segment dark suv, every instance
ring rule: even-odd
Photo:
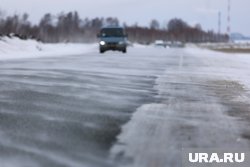
[[[116,50],[121,51],[124,53],[128,52],[127,51],[127,35],[125,32],[124,28],[120,27],[106,27],[101,29],[97,36],[100,40],[99,43],[99,47],[100,53],[103,53],[108,50]]]

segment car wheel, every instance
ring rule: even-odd
[[[101,54],[105,52],[103,49],[100,49],[99,51]]]
[[[123,53],[127,53],[127,49],[125,47],[122,51]]]

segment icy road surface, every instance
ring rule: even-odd
[[[240,148],[249,149],[250,129],[249,123],[250,115],[249,85],[250,81],[250,55],[229,55],[197,49],[175,49],[145,48],[130,48],[128,54],[124,54],[117,52],[107,52],[101,56],[96,50],[80,55],[73,55],[58,57],[5,61],[0,62],[0,167],[181,167],[180,155],[183,148]]]

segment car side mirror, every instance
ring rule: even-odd
[[[128,34],[124,34],[124,37],[128,37]]]
[[[99,37],[101,36],[99,32],[97,35],[97,38],[101,38]]]

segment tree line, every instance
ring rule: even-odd
[[[143,44],[151,43],[156,40],[172,41],[191,42],[226,42],[230,38],[225,34],[219,34],[212,31],[204,31],[200,25],[192,26],[188,25],[185,21],[177,18],[172,19],[168,22],[166,26],[161,27],[159,22],[153,18],[148,27],[143,27],[136,24],[128,26],[125,22],[121,25],[118,19],[113,17],[103,18],[96,18],[88,19],[90,18],[81,19],[77,12],[70,12],[66,13],[61,13],[56,16],[48,13],[43,16],[38,24],[32,24],[29,20],[29,14],[8,16],[6,17],[0,16],[0,35],[3,36],[14,35],[24,39],[30,38],[39,40],[43,42],[48,42],[52,43],[61,42],[93,42],[97,40],[96,35],[102,26],[124,26],[129,36],[129,40],[132,42],[145,43]]]

